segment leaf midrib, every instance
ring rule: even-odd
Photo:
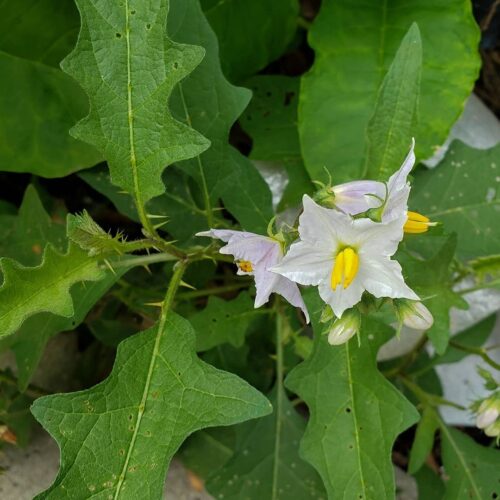
[[[478,499],[481,499],[481,495],[475,482],[474,478],[471,474],[466,461],[463,456],[460,450],[457,446],[451,434],[443,423],[441,421],[441,432],[446,435],[446,437],[461,464],[468,479],[474,491],[474,492]]]
[[[348,383],[351,401],[351,409],[353,417],[354,423],[354,432],[356,444],[356,452],[357,458],[360,477],[361,487],[362,485],[363,498],[368,498],[366,490],[366,487],[361,459],[361,446],[359,433],[358,428],[358,424],[355,405],[354,394],[354,390],[352,374],[351,367],[351,361],[349,347],[349,342],[345,343],[346,359],[346,363],[348,379]]]

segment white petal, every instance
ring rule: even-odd
[[[210,230],[196,233],[196,236],[209,237],[219,239],[225,242],[227,242],[233,239],[241,239],[253,236],[259,236],[257,234],[241,231],[230,230],[220,229],[212,229]]]
[[[387,223],[377,223],[370,221],[371,225],[365,222],[362,227],[361,223],[369,219],[359,219],[355,221],[358,225],[355,227],[359,232],[361,243],[359,250],[360,255],[377,256],[392,256],[396,251],[404,235],[403,226],[406,221],[406,215],[404,218],[400,218]]]
[[[415,162],[415,157],[414,150],[415,142],[412,138],[412,144],[409,152],[403,163],[399,169],[389,178],[388,185],[389,193],[394,190],[398,190],[403,188],[407,182],[407,178],[411,171]]]
[[[388,182],[388,198],[382,219],[383,222],[389,222],[404,216],[406,216],[407,211],[408,199],[410,191],[410,187],[407,178],[412,169],[415,162],[414,147],[414,140],[412,140],[412,145],[410,151],[399,170],[392,175]]]
[[[266,260],[270,266],[269,257],[274,256],[275,258],[272,264],[276,263],[279,260],[277,256],[281,253],[280,245],[277,241],[270,238],[258,235],[252,235],[244,238],[231,238],[228,244],[220,249],[220,253],[232,255],[238,259],[250,261],[254,267],[261,261]]]
[[[304,241],[300,241],[292,244],[289,250],[279,265],[273,267],[271,270],[295,282],[305,285],[317,285],[320,281],[328,276],[333,265],[334,257],[334,248],[328,253]]]
[[[307,324],[310,321],[308,312],[305,304],[298,288],[297,284],[286,278],[277,274],[274,275],[277,277],[273,291],[279,294],[285,298],[292,306],[298,307],[302,310],[305,316]]]
[[[339,239],[337,233],[337,229],[339,225],[349,220],[348,216],[336,210],[324,208],[315,203],[309,196],[304,195],[303,200],[304,209],[299,219],[299,225],[298,229],[301,240],[317,245],[334,250],[338,243]]]
[[[270,295],[274,290],[276,286],[276,282],[279,280],[280,276],[266,270],[255,271],[254,275],[256,290],[256,296],[254,306],[256,308],[260,307],[264,304],[268,302]]]
[[[396,261],[390,260],[389,258],[369,259],[365,257],[362,261],[360,258],[360,272],[363,265],[362,275],[363,287],[370,293],[376,297],[405,298],[419,301],[419,297],[405,284],[402,274],[401,265]]]
[[[380,206],[385,197],[385,187],[383,183],[375,181],[364,180],[349,182],[332,187],[332,190],[335,196],[334,202],[336,207],[346,213],[351,215],[355,215]]]
[[[330,283],[330,278],[321,282],[318,287],[320,296],[325,303],[329,304],[337,317],[340,318],[345,311],[359,302],[364,291],[358,272],[358,274],[349,287],[345,289],[341,286],[337,286],[335,290],[332,289]]]

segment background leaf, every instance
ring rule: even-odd
[[[308,174],[305,169],[301,155],[297,124],[297,111],[299,95],[299,79],[278,75],[258,75],[243,82],[253,91],[253,97],[240,120],[242,126],[252,139],[251,159],[268,168],[271,172],[276,171],[277,176],[284,167],[288,178],[280,201],[279,209],[283,209],[300,204],[303,193],[311,193],[312,185]]]
[[[3,13],[0,19],[0,49],[14,56],[38,62],[58,68],[60,62],[72,49],[76,41],[80,24],[77,7],[72,0],[17,0],[13,2],[6,0],[0,0],[0,8]]]
[[[500,454],[495,450],[484,447],[476,443],[469,437],[455,429],[449,428],[441,424],[442,455],[445,471],[448,478],[446,485],[446,492],[442,500],[482,500],[488,498],[497,498],[500,494]]]
[[[412,137],[416,116],[420,85],[422,61],[422,47],[420,33],[417,25],[413,23],[403,39],[383,81],[375,105],[375,111],[367,126],[367,147],[364,176],[373,179],[387,180],[397,169],[407,154]]]
[[[247,105],[251,95],[248,90],[231,85],[225,78],[220,67],[217,39],[202,11],[197,0],[173,0],[167,29],[170,36],[177,41],[199,45],[205,48],[206,54],[204,59],[191,75],[177,85],[170,102],[172,112],[176,118],[194,127],[211,141],[211,148],[195,158],[177,164],[197,180],[202,192],[204,204],[215,208],[220,197],[223,201],[226,207],[248,231],[264,232],[268,222],[272,215],[271,197],[268,186],[252,164],[228,143],[229,130]],[[213,220],[208,219],[208,225],[213,226]]]
[[[325,336],[319,335],[323,328],[319,323],[323,303],[316,293],[308,296],[307,305],[312,316],[315,333],[314,350],[310,357],[293,370],[286,379],[287,387],[299,395],[309,407],[310,417],[306,432],[301,443],[301,455],[317,469],[323,480],[330,499],[356,498],[394,499],[395,489],[391,457],[392,445],[396,436],[418,420],[418,411],[376,369],[376,356],[379,348],[393,333],[392,329],[373,321],[363,321],[359,347],[356,338],[341,346],[330,346]]]
[[[444,160],[436,169],[416,171],[410,201],[411,209],[424,213],[432,219],[443,223],[446,230],[458,232],[457,254],[460,258],[471,259],[498,253],[500,246],[500,235],[496,227],[500,202],[500,164],[499,160],[500,146],[486,150],[473,149],[456,140],[451,145]]]
[[[260,312],[254,309],[253,299],[249,296],[248,292],[241,292],[234,300],[227,301],[211,295],[204,309],[189,317],[190,322],[197,333],[196,342],[196,350],[199,352],[208,350],[223,343],[229,343],[235,347],[241,347],[244,343],[245,339],[245,335],[251,322]]]
[[[279,391],[275,388],[270,396],[274,409],[274,413],[266,417],[237,427],[237,446],[233,456],[219,471],[209,476],[206,489],[217,498],[233,500],[248,498],[277,499],[281,498],[302,500],[326,498],[321,480],[313,468],[298,456],[298,446],[306,425],[305,419],[298,415],[283,390]]]
[[[27,172],[46,177],[61,177],[96,164],[100,159],[100,154],[93,148],[71,137],[68,132],[73,123],[84,115],[89,106],[85,95],[71,79],[59,70],[41,63],[15,57],[0,51],[0,113],[2,117],[0,121],[0,170],[11,172]]]
[[[292,39],[297,27],[297,20],[299,12],[299,2],[295,0],[274,0],[270,2],[263,0],[230,0],[226,1],[210,0],[201,0],[201,4],[208,19],[218,38],[221,49],[221,60],[224,73],[232,81],[238,81],[257,72],[279,57],[285,50]]]
[[[305,163],[311,178],[323,180],[325,165],[331,173],[336,183],[360,178],[362,174],[366,126],[373,112],[379,88],[404,34],[413,22],[417,23],[421,31],[423,50],[422,81],[418,115],[419,125],[415,135],[418,158],[426,158],[432,155],[434,148],[444,142],[451,127],[460,114],[477,76],[480,62],[477,52],[479,31],[472,15],[470,2],[463,0],[413,0],[402,5],[396,0],[368,5],[355,9],[349,0],[324,2],[309,34],[309,42],[315,52],[315,61],[311,71],[302,78],[299,112],[299,127]]]
[[[270,404],[260,393],[234,375],[220,371],[198,360],[194,352],[195,336],[189,322],[171,312],[167,318],[163,328],[156,326],[121,342],[113,371],[105,381],[91,389],[71,394],[50,396],[36,400],[32,408],[33,414],[58,441],[62,451],[61,469],[52,487],[43,494],[43,498],[72,498],[81,494],[84,487],[90,495],[112,495],[116,498],[161,498],[168,465],[173,455],[188,435],[201,428],[220,425],[228,425],[265,415],[270,411]]]

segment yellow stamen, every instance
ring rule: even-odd
[[[434,226],[438,223],[432,222],[431,223],[429,218],[416,212],[408,211],[408,217],[403,229],[405,233],[417,234],[427,232],[430,226]]]
[[[251,262],[242,260],[243,261],[239,261],[236,263],[239,269],[244,272],[253,272],[253,268]]]
[[[348,247],[337,254],[331,276],[331,287],[334,291],[339,284],[343,283],[343,288],[347,289],[352,282],[357,274],[359,267],[359,259],[358,255],[354,249]]]

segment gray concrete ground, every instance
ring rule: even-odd
[[[35,495],[49,486],[56,476],[59,464],[59,451],[55,442],[45,432],[39,431],[30,445],[24,450],[9,445],[0,450],[0,467],[6,471],[0,475],[0,500],[31,500]],[[212,497],[205,493],[196,491],[187,471],[179,461],[174,460],[170,467],[166,483],[165,498],[172,500],[210,500]]]

